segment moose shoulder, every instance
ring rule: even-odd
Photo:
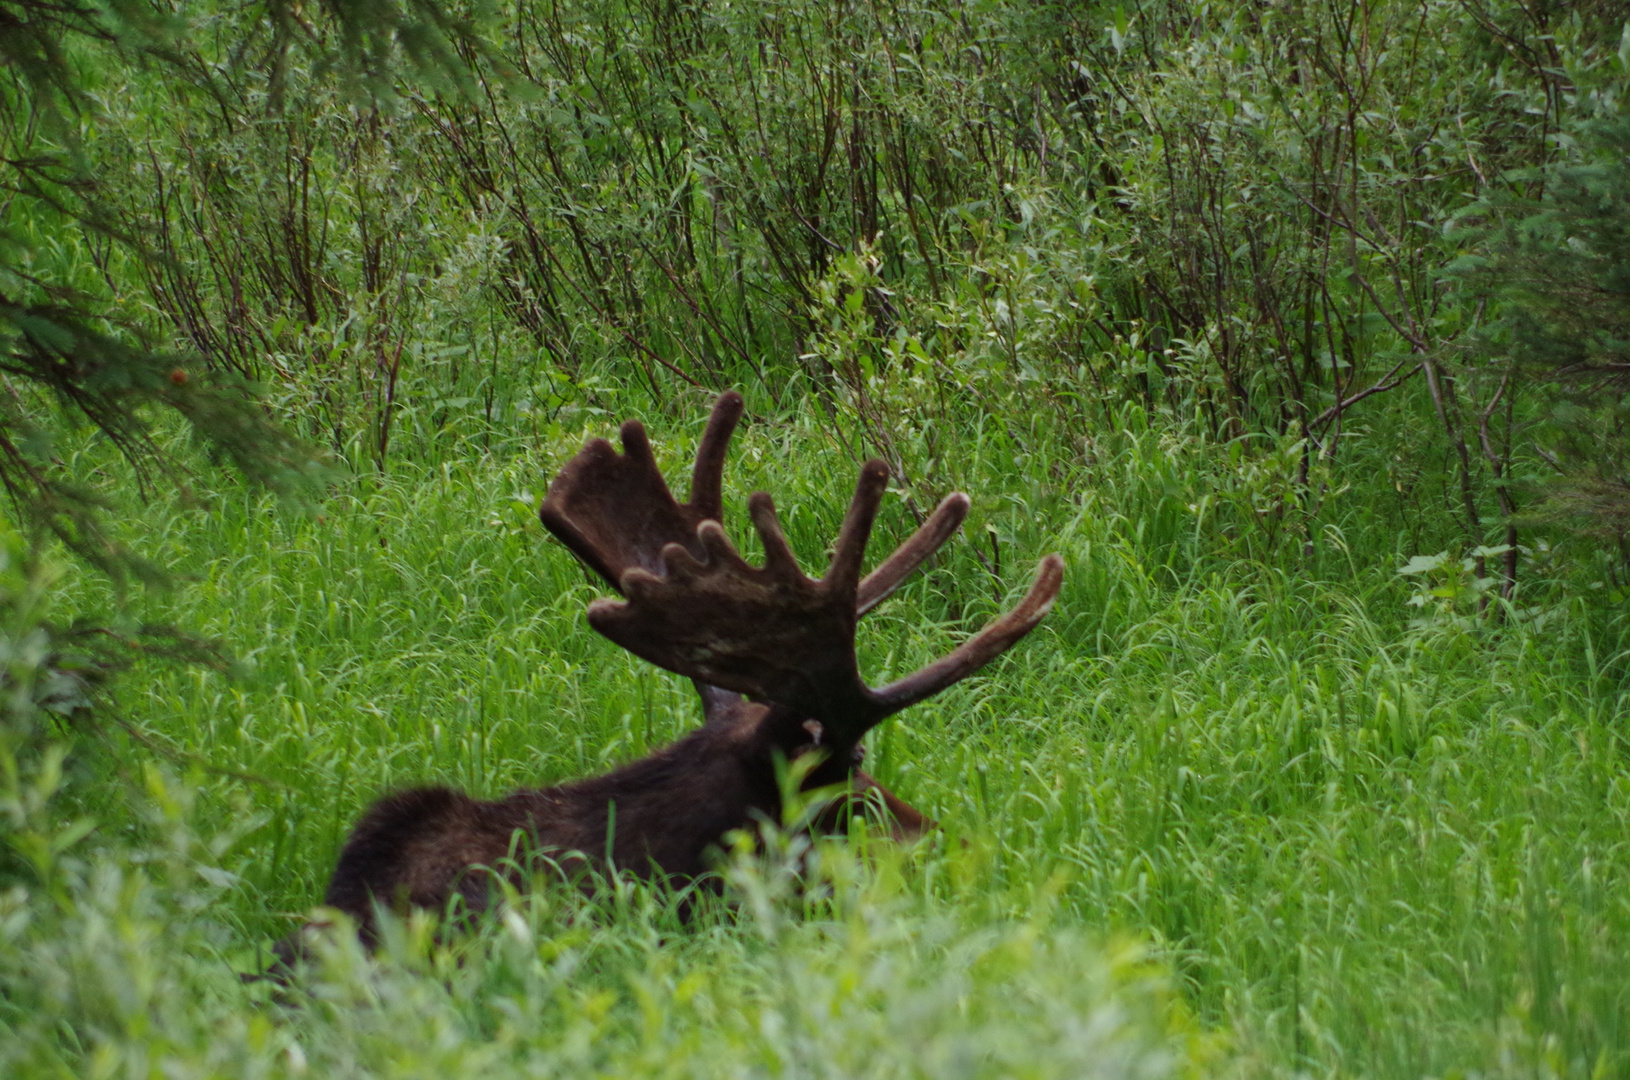
[[[593,440],[561,470],[540,510],[543,524],[626,599],[595,601],[587,615],[595,630],[646,661],[692,679],[704,705],[704,725],[677,742],[607,774],[486,802],[443,787],[391,794],[372,806],[349,835],[324,901],[355,919],[366,942],[375,940],[375,906],[445,908],[457,898],[469,912],[488,905],[488,874],[520,850],[549,854],[577,852],[636,874],[682,882],[705,873],[711,852],[727,832],[781,812],[776,765],[818,746],[826,753],[803,781],[810,788],[847,783],[853,800],[879,799],[900,835],[921,832],[926,820],[859,770],[861,737],[878,722],[968,676],[1021,639],[1044,618],[1062,582],[1062,559],[1049,554],[1023,602],[947,655],[908,677],[876,690],[859,678],[853,646],[856,623],[952,536],[968,511],[966,495],[949,495],[915,534],[868,576],[860,576],[864,548],[885,489],[887,469],[875,460],[864,466],[825,576],[817,581],[801,573],[764,492],[749,498],[749,513],[766,555],[762,568],[740,558],[720,525],[723,462],[743,401],[733,391],[719,398],[697,453],[689,503],[677,504],[657,467],[642,425],[625,422],[620,456],[605,440]]]

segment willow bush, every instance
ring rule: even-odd
[[[610,380],[635,380],[657,409],[730,385],[748,385],[776,405],[813,393],[863,433],[854,453],[881,453],[927,498],[955,483],[935,431],[961,416],[1049,416],[1048,437],[1080,443],[1119,400],[1199,422],[1217,445],[1243,438],[1250,471],[1279,470],[1286,439],[1297,445],[1288,480],[1254,481],[1273,550],[1310,546],[1340,447],[1383,427],[1399,452],[1376,448],[1391,488],[1436,515],[1425,532],[1468,549],[1504,542],[1503,593],[1515,587],[1519,483],[1541,460],[1523,447],[1537,407],[1523,376],[1469,340],[1487,308],[1444,273],[1462,253],[1465,220],[1529,191],[1577,111],[1608,94],[1622,72],[1612,11],[1461,3],[1290,3],[1259,7],[903,3],[722,5],[566,1],[495,12],[482,48],[463,53],[474,93],[409,87],[367,99],[315,62],[239,66],[204,89],[178,89],[134,72],[106,81],[96,142],[131,228],[150,228],[165,258],[145,264],[145,292],[157,315],[209,364],[268,384],[295,428],[359,460],[388,461],[394,432],[537,431]],[[226,10],[196,16],[192,61],[207,68],[257,28],[255,13]]]

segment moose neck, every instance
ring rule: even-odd
[[[733,727],[740,737],[755,748],[749,757],[758,767],[773,769],[776,758],[788,762],[811,753],[820,753],[821,759],[809,772],[801,785],[803,790],[811,790],[833,784],[847,783],[853,774],[857,738],[835,737],[832,728],[784,706],[754,702],[741,699],[732,705],[731,714],[724,722]]]

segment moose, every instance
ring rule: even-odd
[[[975,672],[1028,634],[1047,614],[1062,582],[1062,558],[1048,554],[1023,602],[945,656],[903,679],[874,690],[861,681],[854,650],[855,625],[955,534],[970,507],[967,495],[948,495],[905,543],[862,579],[862,558],[889,474],[880,460],[865,463],[824,577],[816,581],[801,573],[767,493],[752,494],[747,509],[765,554],[762,569],[744,562],[722,528],[722,476],[727,447],[744,407],[740,394],[728,391],[717,400],[696,455],[689,503],[675,502],[638,420],[622,424],[620,456],[603,438],[591,441],[559,472],[539,510],[542,524],[625,599],[595,601],[587,611],[593,629],[636,656],[692,680],[703,704],[704,724],[678,741],[604,775],[485,801],[439,786],[386,795],[365,813],[345,842],[324,902],[353,918],[366,945],[377,942],[376,905],[481,912],[490,904],[494,875],[520,850],[563,858],[575,852],[606,868],[681,885],[704,876],[723,837],[760,819],[780,820],[782,796],[777,764],[818,750],[818,761],[803,778],[804,789],[846,784],[848,793],[826,820],[861,801],[880,802],[895,834],[909,837],[930,826],[924,817],[859,770],[861,738],[878,723]],[[286,962],[300,951],[297,942],[279,949]]]

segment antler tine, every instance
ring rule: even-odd
[[[873,459],[863,465],[850,506],[837,539],[828,572],[822,580],[823,586],[836,595],[850,595],[858,603],[858,586],[865,549],[886,488],[889,472],[887,467],[881,460]]]
[[[918,568],[953,536],[967,515],[970,504],[968,496],[959,492],[947,496],[917,531],[860,583],[857,593],[857,618],[865,615],[890,595]]]
[[[765,567],[757,569],[743,561],[716,521],[703,521],[696,529],[703,558],[675,543],[662,548],[660,573],[634,566],[624,574],[619,585],[628,602],[598,601],[588,611],[589,622],[597,631],[636,655],[679,674],[785,706],[804,716],[864,731],[868,692],[855,670],[853,639],[860,560],[887,481],[887,468],[875,460],[863,467],[827,576],[816,582],[803,574],[779,526],[770,496],[758,492],[750,499],[750,512],[766,553]]]
[[[644,426],[639,420],[631,419],[621,425],[619,431],[624,453],[630,467],[639,471],[653,473],[660,478],[660,472]],[[663,487],[667,486],[664,480]]]
[[[1036,627],[1049,612],[1062,584],[1063,558],[1055,553],[1044,557],[1031,587],[1021,603],[950,653],[907,677],[873,692],[873,697],[885,716],[904,709],[937,693],[979,669],[1016,643]]]
[[[765,572],[773,574],[799,573],[796,558],[778,522],[772,497],[767,492],[757,492],[749,497],[749,515],[761,541],[765,555]]]
[[[619,474],[616,453],[606,439],[592,439],[557,476],[539,510],[540,520],[577,558],[607,581],[615,584],[623,567],[612,564],[616,554],[607,546],[597,542],[575,523],[566,511],[575,494],[573,481],[584,475]]]
[[[722,521],[722,474],[730,440],[743,412],[744,405],[742,395],[733,389],[721,395],[716,402],[696,454],[693,470],[689,506],[703,517]]]

